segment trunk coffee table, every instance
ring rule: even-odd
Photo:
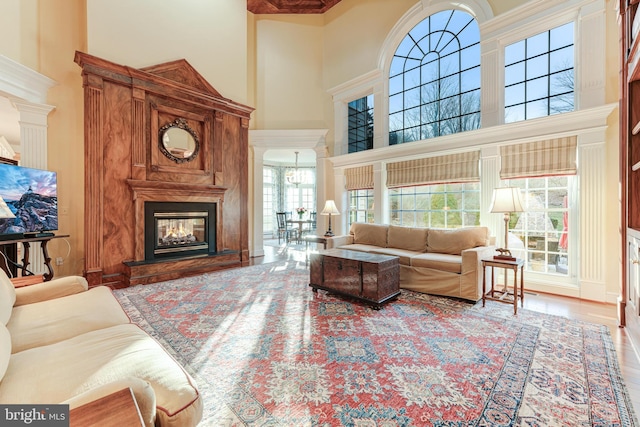
[[[362,252],[338,249],[332,249],[311,254],[310,263],[310,285],[315,293],[319,289],[351,297],[366,302],[371,303],[374,309],[380,309],[382,304],[400,295],[399,282],[399,258],[395,256],[372,254]]]

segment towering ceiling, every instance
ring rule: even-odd
[[[342,0],[247,0],[247,10],[255,14],[320,14],[325,12]]]

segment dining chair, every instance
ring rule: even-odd
[[[279,245],[283,237],[286,243],[288,243],[294,238],[297,240],[298,236],[298,232],[296,228],[291,228],[289,223],[287,221],[287,215],[290,219],[291,213],[289,212],[276,212],[277,222],[278,241]]]
[[[315,212],[310,212],[309,215],[309,222],[303,231],[303,235],[306,234],[314,234],[316,230],[316,219],[317,213]]]

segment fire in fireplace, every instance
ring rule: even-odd
[[[145,202],[145,260],[154,260],[159,258],[191,256],[215,252],[216,248],[215,239],[216,203],[178,202]]]

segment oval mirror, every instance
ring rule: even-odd
[[[170,159],[178,163],[190,161],[196,158],[199,150],[199,143],[198,138],[194,131],[189,127],[185,119],[179,118],[172,122],[162,127],[159,132],[160,139],[159,144],[162,153]]]

